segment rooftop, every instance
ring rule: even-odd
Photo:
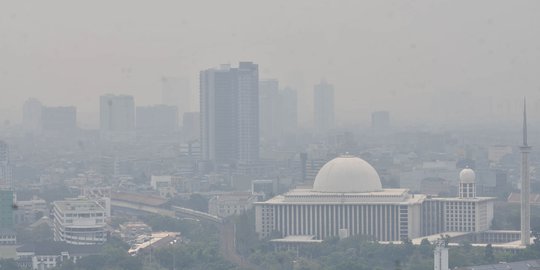
[[[87,211],[105,211],[104,207],[95,201],[91,200],[68,200],[64,201],[56,201],[54,202],[54,206],[62,211],[76,211],[80,212]]]

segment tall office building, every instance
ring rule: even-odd
[[[188,78],[176,77],[162,77],[162,104],[172,106],[176,106],[178,109],[178,117],[182,117],[184,113],[192,110],[191,102],[192,94]]]
[[[285,136],[295,134],[297,130],[298,126],[298,115],[297,94],[296,90],[289,88],[284,88],[280,93],[280,110],[281,134]]]
[[[23,106],[23,126],[26,131],[36,132],[40,131],[42,126],[41,121],[42,117],[41,116],[43,107],[39,100],[33,98],[29,98],[31,99],[26,100]]]
[[[268,79],[266,80],[261,80],[259,83],[259,94],[260,116],[259,114],[260,122],[260,127],[261,137],[268,140],[276,139],[279,133],[280,129],[280,101],[279,84],[278,80],[274,79]]]
[[[329,84],[324,80],[319,84],[314,86],[314,123],[315,129],[318,134],[323,135],[334,128],[335,124],[334,107],[334,89],[333,85]]]
[[[10,163],[9,154],[9,146],[6,142],[2,141],[0,141],[0,189],[12,189],[12,171]]]
[[[65,107],[43,107],[41,114],[41,122],[43,130],[58,130],[75,129],[77,126],[77,114],[76,107],[70,106]]]
[[[119,96],[108,94],[100,97],[100,133],[102,139],[112,141],[130,141],[134,140],[135,134],[135,111],[134,100],[132,96],[120,95]]]
[[[200,76],[201,143],[203,159],[219,163],[226,162],[252,163],[259,159],[259,90],[258,65],[251,62],[240,62],[238,68],[232,68],[226,64],[217,69],[210,69],[201,71]]]
[[[178,111],[176,106],[162,105],[156,105],[152,106],[140,106],[136,107],[136,127],[138,131],[155,132],[172,132],[177,130],[178,126]]]

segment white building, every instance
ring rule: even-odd
[[[106,210],[101,204],[94,200],[69,200],[67,201],[57,201],[53,203],[54,223],[54,240],[76,245],[88,245],[104,243],[107,239],[106,222],[105,224]]]
[[[423,211],[423,235],[430,235],[442,232],[482,232],[490,229],[493,218],[493,204],[494,198],[488,197],[477,197],[476,194],[475,172],[471,169],[467,168],[460,171],[459,196],[454,198],[448,198],[436,197],[430,198],[424,202]]]
[[[158,176],[152,175],[151,178],[151,185],[154,190],[158,191],[161,197],[170,197],[175,195],[177,191],[176,192],[176,188],[177,184],[181,183],[181,178],[178,176],[164,175]]]
[[[216,216],[222,217],[226,217],[234,215],[238,215],[252,208],[257,199],[258,198],[250,193],[239,192],[235,192],[237,193],[232,193],[215,196],[209,200],[209,213]]]
[[[279,232],[282,238],[293,235],[311,235],[318,239],[339,236],[340,232],[347,232],[347,235],[364,235],[379,241],[398,241],[448,231],[478,231],[487,230],[491,224],[493,209],[492,198],[465,197],[461,198],[430,198],[422,194],[412,194],[406,189],[383,189],[378,174],[370,164],[359,158],[352,156],[341,156],[332,160],[323,166],[317,175],[312,189],[295,189],[264,202],[255,203],[256,211],[256,230],[261,238],[268,237],[273,232]],[[462,196],[472,196],[470,185],[466,185],[461,188],[468,192]]]

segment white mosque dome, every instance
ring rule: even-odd
[[[466,168],[462,170],[459,175],[460,181],[464,183],[474,183],[476,178],[475,172],[473,170],[469,168]]]
[[[382,190],[381,182],[378,174],[374,168],[366,161],[354,156],[346,155],[335,158],[324,165],[319,171],[315,179],[313,187],[313,191],[319,192],[340,193],[356,193],[380,191]]]

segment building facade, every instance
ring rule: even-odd
[[[295,189],[264,202],[256,202],[256,229],[262,239],[278,232],[282,237],[308,235],[322,240],[329,237],[338,237],[341,231],[347,235],[362,235],[377,241],[400,241],[443,232],[475,232],[489,230],[493,216],[492,198],[432,198],[422,194],[412,194],[406,189],[383,189],[378,174],[372,166],[363,160],[352,156],[341,156],[330,161],[321,168],[315,179],[312,189]]]
[[[95,200],[83,200],[56,201],[53,205],[54,223],[54,240],[64,242],[75,245],[85,245],[102,244],[107,240],[108,234],[106,228],[105,218],[107,217],[105,208]]]
[[[259,157],[259,90],[258,65],[250,62],[240,62],[239,67],[235,68],[225,65],[218,69],[210,69],[200,72],[200,110],[202,159],[220,163],[238,162],[243,163],[252,163],[257,161]]]
[[[102,139],[110,141],[131,141],[135,139],[135,108],[133,96],[121,95],[118,96],[109,94],[100,97],[100,134]]]
[[[333,85],[329,84],[325,81],[320,81],[322,82],[314,86],[313,96],[314,112],[314,126],[317,133],[321,135],[325,135],[335,127],[334,102],[334,89]]]

